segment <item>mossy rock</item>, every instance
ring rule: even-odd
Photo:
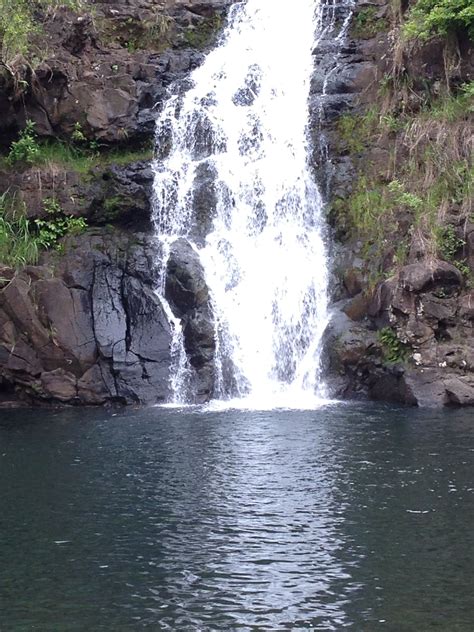
[[[202,19],[201,21],[194,25],[189,26],[184,32],[184,44],[191,48],[200,49],[204,49],[211,45],[215,42],[220,31],[223,25],[222,17],[218,14],[216,14],[211,17]]]

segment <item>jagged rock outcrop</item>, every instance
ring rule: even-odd
[[[328,361],[332,374],[331,385],[335,393],[344,396],[368,396],[377,399],[427,407],[450,405],[472,405],[474,401],[474,292],[463,293],[463,279],[457,268],[445,262],[435,261],[406,265],[396,276],[379,285],[371,300],[367,302],[364,322],[358,322],[346,315],[342,316],[339,310],[347,313],[348,300],[339,308],[335,307],[335,315],[328,332]],[[383,327],[389,327],[394,336],[387,341],[375,331],[383,331]]]
[[[11,280],[4,281],[0,296],[0,391],[5,399],[15,395],[27,402],[59,402],[71,404],[140,403],[160,403],[169,396],[169,383],[171,330],[165,312],[155,292],[157,278],[155,246],[148,236],[112,231],[85,234],[70,240],[65,249],[66,254],[55,261],[54,254],[40,266],[26,266],[18,275],[10,271]]]

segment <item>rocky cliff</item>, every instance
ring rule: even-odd
[[[163,402],[169,395],[170,368],[174,362],[172,325],[154,291],[158,283],[165,282],[166,295],[175,316],[182,320],[196,401],[205,401],[212,395],[215,342],[209,298],[200,263],[186,241],[174,243],[167,271],[159,268],[160,255],[152,235],[152,159],[155,116],[169,91],[186,89],[186,79],[215,40],[224,21],[229,0],[116,0],[81,3],[74,8],[37,9],[34,54],[4,58],[0,79],[0,200],[8,200],[10,216],[20,209],[42,239],[39,256],[5,261],[0,273],[0,399],[5,402],[88,404]],[[337,397],[368,397],[419,405],[474,404],[474,296],[471,286],[474,269],[474,221],[472,215],[472,96],[466,87],[472,82],[472,43],[465,32],[455,37],[413,41],[400,36],[409,7],[362,1],[354,9],[349,2],[325,7],[332,26],[316,50],[311,106],[315,172],[328,202],[328,238],[332,244],[332,320],[326,336],[326,366],[329,387]],[[200,198],[203,231],[212,199],[204,173]],[[347,23],[348,31],[342,47],[335,47],[332,35]]]
[[[34,17],[40,28],[35,36],[43,54],[41,59],[18,55],[4,64],[0,77],[0,137],[4,155],[0,165],[0,192],[3,202],[2,212],[10,217],[21,211],[39,236],[44,235],[37,265],[26,265],[27,257],[0,267],[0,399],[5,402],[88,404],[125,403],[150,404],[162,402],[169,397],[170,369],[172,365],[172,326],[154,289],[165,274],[167,296],[173,309],[183,322],[186,348],[194,371],[193,388],[198,402],[209,398],[212,386],[213,331],[207,292],[198,260],[184,242],[175,244],[167,272],[158,268],[159,255],[152,236],[151,204],[153,176],[149,165],[153,155],[155,116],[170,88],[181,90],[191,70],[200,64],[207,48],[215,42],[226,16],[227,0],[120,1],[83,3],[74,9],[61,7],[51,11],[46,5]],[[80,231],[68,231],[71,220],[81,218]],[[12,158],[11,144],[17,144],[19,155]]]
[[[463,25],[429,37],[410,37],[415,5],[381,2],[359,2],[355,8],[343,64],[329,87],[339,108],[326,127],[333,168],[328,220],[332,228],[332,282],[333,318],[327,333],[327,369],[332,392],[341,397],[366,397],[423,406],[474,405],[474,292],[473,141],[473,37]]]

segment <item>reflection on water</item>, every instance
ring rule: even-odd
[[[266,412],[157,409],[112,413],[104,411],[0,411],[0,477],[2,488],[0,523],[0,631],[165,630],[334,630],[412,632],[429,630],[473,632],[474,604],[471,587],[474,579],[474,482],[473,478],[474,428],[471,411],[428,412],[391,408],[332,405],[313,412],[291,411]]]

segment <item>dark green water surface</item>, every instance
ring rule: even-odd
[[[310,412],[269,412],[154,409],[135,411],[0,411],[0,628],[1,632],[39,630],[44,632],[155,630],[191,631],[208,630],[350,630],[356,632],[474,632],[474,411],[435,412],[362,405],[334,405]]]

